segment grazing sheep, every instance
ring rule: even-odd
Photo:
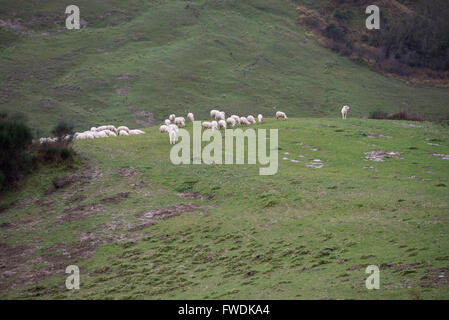
[[[279,111],[277,112],[276,113],[276,119],[278,120],[280,118],[285,120],[288,119],[285,113],[280,111]]]
[[[221,129],[221,128],[226,129],[226,121],[224,120],[219,120],[218,123],[218,128]]]
[[[240,117],[240,124],[245,125],[250,125],[250,123],[246,117]]]
[[[263,116],[261,115],[263,114],[259,114],[258,117],[258,122],[259,124],[262,123]]]
[[[226,123],[232,127],[235,127],[236,123],[236,122],[235,118],[231,117],[229,117],[226,121]]]
[[[346,119],[347,117],[348,110],[351,108],[347,106],[345,106],[341,109],[342,119]]]
[[[207,121],[203,122],[201,125],[203,130],[207,129],[211,129],[212,127],[212,123]]]
[[[169,130],[169,126],[167,125],[161,125],[160,127],[160,131],[161,133],[166,132],[170,131]]]
[[[185,125],[185,118],[183,117],[177,117],[174,119],[174,123],[177,125],[184,127]]]
[[[225,112],[219,112],[215,114],[215,120],[217,121],[221,120],[225,120]]]
[[[240,117],[236,115],[232,115],[231,118],[233,118],[235,120],[236,124],[240,124]]]
[[[170,144],[175,144],[177,139],[177,133],[176,135],[177,131],[173,128],[170,128],[168,133],[169,133]]]
[[[210,117],[213,119],[215,119],[217,113],[218,115],[219,111],[217,110],[211,110],[210,113]]]
[[[188,113],[187,118],[189,121],[194,122],[194,114],[192,113]]]
[[[174,121],[176,117],[175,114],[171,114],[169,117],[169,120],[173,122]]]
[[[255,118],[251,115],[249,115],[248,117],[247,115],[247,119],[251,124],[255,124],[256,122]]]
[[[172,122],[168,119],[165,119],[164,122],[166,126],[169,126],[171,123]]]
[[[169,130],[175,130],[175,132],[178,132],[179,130],[178,126],[176,124],[172,124],[169,126]]]
[[[217,130],[218,129],[218,125],[217,121],[212,121],[211,124],[211,129],[213,130]]]

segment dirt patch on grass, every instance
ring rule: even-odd
[[[196,210],[200,207],[198,205],[191,203],[182,203],[166,207],[162,207],[148,211],[143,211],[136,214],[140,221],[137,225],[132,228],[131,231],[136,231],[141,230],[154,223],[159,220],[162,220],[177,216],[187,212],[191,212]]]
[[[125,200],[128,199],[130,193],[129,192],[125,192],[123,193],[119,193],[111,197],[104,198],[100,200],[100,203],[104,204],[105,203],[117,203]]]
[[[421,285],[422,287],[431,288],[439,287],[440,286],[449,284],[449,266],[438,268],[433,269],[429,269],[425,271],[423,271],[427,274],[425,275],[421,278]]]
[[[0,292],[5,292],[24,283],[36,280],[34,276],[28,273],[27,259],[31,256],[34,250],[34,246],[16,245],[11,245],[0,243]]]
[[[365,154],[364,160],[370,161],[383,162],[385,158],[404,159],[399,157],[401,153],[397,152],[393,152],[391,151],[389,152],[381,150],[373,150],[371,151],[363,153]]]
[[[137,172],[136,167],[132,166],[133,167],[123,167],[118,169],[117,172],[120,177],[126,179],[130,179],[136,176],[137,174]]]
[[[152,125],[154,122],[154,117],[153,113],[143,109],[134,109],[131,105],[129,108],[133,115],[136,123],[144,127],[148,127]]]
[[[98,204],[91,204],[87,205],[81,205],[74,208],[66,209],[63,212],[63,214],[57,217],[57,220],[61,222],[69,222],[76,221],[87,218],[93,216],[95,216],[101,212],[103,208],[102,205]]]
[[[183,199],[190,199],[207,200],[211,200],[215,197],[212,195],[201,195],[200,193],[196,192],[186,192],[184,193],[178,193],[177,196],[178,198]]]

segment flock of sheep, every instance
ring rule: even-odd
[[[210,129],[214,130],[225,129],[229,126],[233,128],[237,125],[250,125],[258,123],[262,123],[263,115],[259,114],[257,117],[257,123],[254,116],[250,115],[246,116],[231,115],[230,117],[226,118],[225,112],[217,110],[210,110],[210,116],[213,121],[206,121],[202,122],[202,129]],[[93,127],[88,131],[78,132],[73,135],[73,139],[78,140],[102,138],[117,136],[123,136],[143,134],[146,132],[139,130],[131,130],[125,126],[120,126],[117,128],[111,124],[98,127]],[[183,127],[186,125],[186,121],[184,117],[178,117],[174,114],[172,114],[164,121],[164,125],[160,125],[160,133],[166,132],[169,134],[170,144],[175,144],[177,139],[177,133],[179,129],[179,126]],[[287,115],[283,112],[277,111],[275,115],[276,119],[288,120]],[[40,143],[56,142],[58,138],[39,138]],[[341,110],[342,118],[346,119],[349,108],[348,106],[344,106]],[[193,122],[194,120],[194,113],[187,113],[187,120]],[[69,134],[63,138],[66,139],[70,139]]]
[[[256,119],[251,114],[246,117],[241,117],[237,115],[231,115],[230,117],[226,118],[225,112],[217,110],[210,110],[210,116],[213,121],[204,121],[201,125],[203,130],[206,129],[210,129],[214,130],[225,129],[229,126],[233,128],[237,125],[249,125],[256,124]],[[165,120],[163,125],[160,126],[160,133],[166,132],[169,134],[170,144],[175,144],[177,139],[176,137],[179,129],[179,126],[183,127],[186,125],[186,121],[184,117],[178,117],[177,118],[175,114],[171,114],[168,119]],[[276,119],[282,119],[286,120],[287,118],[286,113],[278,111],[276,114]],[[194,122],[194,113],[188,113],[187,120]],[[262,123],[263,115],[259,114],[257,117],[257,121],[259,124]]]
[[[88,131],[81,132],[76,132],[73,136],[69,135],[66,135],[62,138],[66,140],[72,138],[75,140],[79,140],[90,139],[111,137],[118,136],[124,136],[133,135],[144,134],[145,132],[141,130],[131,130],[125,126],[120,126],[117,128],[112,125],[106,125],[98,127],[93,127]],[[43,138],[38,139],[41,144],[46,143],[56,142],[58,138],[55,137],[51,138]]]

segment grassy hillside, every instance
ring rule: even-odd
[[[104,299],[127,298],[233,298],[296,299],[300,298],[391,299],[449,298],[448,213],[447,191],[449,174],[448,161],[431,154],[449,154],[449,130],[434,124],[376,120],[323,118],[280,121],[268,119],[259,128],[279,128],[279,172],[273,176],[258,176],[258,165],[190,165],[173,166],[168,159],[170,147],[167,135],[158,133],[156,128],[146,128],[146,135],[81,141],[76,142],[75,149],[86,158],[82,167],[66,172],[63,168],[50,167],[28,177],[23,191],[7,193],[1,201],[0,298],[100,298]],[[65,289],[65,266],[77,264],[81,272],[81,289],[74,292]],[[380,290],[370,291],[365,288],[365,267],[370,264],[378,265],[381,271]],[[366,161],[365,152],[379,150],[401,153],[385,158],[384,162]],[[57,176],[60,189],[53,190],[51,182]],[[321,162],[324,166],[318,169],[306,165]]]
[[[64,4],[57,0],[33,2],[3,0],[0,18],[8,23],[0,29],[0,112],[21,112],[28,116],[30,125],[38,130],[38,135],[44,135],[61,119],[73,119],[79,131],[104,123],[123,124],[135,127],[142,127],[162,120],[171,112],[181,114],[191,111],[202,117],[213,107],[230,112],[239,112],[273,114],[275,110],[283,110],[292,116],[323,117],[337,117],[342,104],[351,105],[351,117],[365,117],[370,111],[379,110],[388,112],[409,110],[429,119],[438,119],[446,115],[449,98],[449,90],[411,85],[385,77],[319,46],[313,38],[307,36],[303,27],[296,24],[297,14],[295,10],[297,5],[317,6],[322,2],[310,1],[281,2],[272,0],[227,1],[137,1],[78,1],[84,28],[78,31],[64,29]]]

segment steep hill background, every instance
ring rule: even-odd
[[[3,0],[0,13],[0,112],[21,112],[40,135],[44,135],[61,119],[72,120],[80,130],[104,123],[123,124],[135,127],[144,127],[161,121],[170,113],[182,114],[193,110],[198,118],[205,117],[211,108],[219,108],[229,112],[262,113],[269,117],[276,110],[282,110],[293,116],[321,117],[325,116],[338,117],[341,104],[351,105],[351,117],[363,117],[376,110],[389,112],[408,110],[428,119],[436,120],[445,117],[448,112],[449,90],[408,84],[386,77],[319,45],[314,37],[308,35],[306,28],[297,24],[296,6],[301,5],[317,10],[326,1],[274,1],[268,0],[228,1],[79,1],[82,29],[78,31],[65,29],[65,4],[58,1],[42,1],[36,2]]]

